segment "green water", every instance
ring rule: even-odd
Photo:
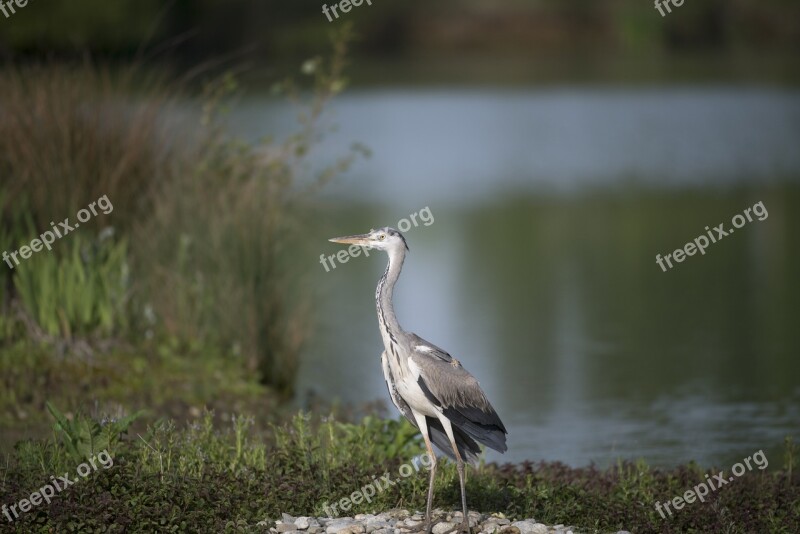
[[[529,91],[381,90],[350,94],[337,104],[335,121],[339,128],[318,150],[320,165],[355,141],[366,143],[374,153],[333,184],[311,220],[313,249],[306,259],[312,271],[317,324],[300,375],[298,403],[305,406],[314,398],[337,399],[355,406],[388,399],[378,359],[382,350],[373,303],[374,286],[386,263],[381,255],[354,258],[326,272],[318,256],[340,250],[325,238],[393,224],[428,206],[434,222],[413,226],[405,233],[411,248],[395,297],[400,324],[452,353],[477,377],[510,431],[507,455],[488,454],[489,460],[560,460],[576,466],[642,457],[655,464],[670,465],[694,460],[725,467],[763,448],[771,464],[781,464],[784,436],[800,439],[800,253],[800,93],[767,90],[722,88],[627,90],[565,88]],[[762,201],[767,216],[752,221],[664,272],[655,262],[721,223],[730,231],[732,217]],[[254,136],[287,129],[292,117],[266,99],[253,99],[232,117],[243,133]]]
[[[723,465],[763,448],[774,462],[780,462],[784,435],[798,436],[800,417],[800,293],[799,221],[797,187],[771,190],[672,194],[607,194],[576,199],[513,198],[471,210],[434,210],[435,223],[412,228],[406,233],[411,249],[396,295],[400,324],[450,351],[478,378],[510,430],[510,451],[504,456],[489,454],[495,460],[551,459],[578,465],[640,457],[666,465],[692,460]],[[373,291],[386,259],[374,255],[317,271],[319,329],[301,374],[301,398],[310,392],[357,404],[387,397],[378,359],[382,348],[374,312]],[[725,221],[761,200],[769,216],[752,222],[665,272],[655,262],[656,253],[665,254],[706,233],[704,228]],[[344,213],[330,217],[348,231],[371,226],[370,221]],[[320,242],[320,250],[335,254],[337,248]]]

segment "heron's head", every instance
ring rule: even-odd
[[[356,245],[387,251],[408,249],[405,239],[399,231],[390,227],[384,227],[365,234],[346,236],[328,239],[329,241],[337,243]]]

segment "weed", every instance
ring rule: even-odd
[[[67,451],[76,463],[94,456],[100,452],[106,451],[113,457],[120,440],[121,435],[127,433],[128,429],[133,422],[144,414],[143,410],[117,419],[98,421],[79,413],[71,421],[55,407],[47,401],[46,405],[48,410],[55,420],[54,430],[62,435],[62,441]]]

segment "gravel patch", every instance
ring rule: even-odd
[[[325,534],[403,534],[424,532],[424,514],[402,509],[395,509],[376,514],[359,514],[354,517],[331,518],[325,517],[293,517],[285,513],[278,521],[261,521],[258,526],[269,527],[270,533]],[[469,516],[471,534],[580,534],[574,527],[562,525],[546,525],[533,519],[512,522],[501,514],[481,514],[470,511]],[[433,534],[457,534],[462,521],[462,512],[448,512],[437,508],[432,514],[434,519]],[[623,530],[616,534],[629,534]]]

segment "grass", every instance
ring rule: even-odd
[[[79,531],[87,532],[267,531],[261,522],[280,518],[280,514],[321,516],[325,505],[343,498],[386,473],[396,479],[399,467],[423,451],[418,435],[408,423],[369,417],[357,425],[298,413],[290,423],[259,431],[251,418],[237,416],[220,426],[208,412],[187,426],[161,420],[142,432],[121,435],[113,444],[113,467],[92,472],[87,480],[59,494],[51,504],[38,506],[13,523],[0,527],[12,532]],[[788,465],[773,471],[753,471],[711,494],[705,503],[692,503],[665,521],[655,510],[654,501],[671,499],[704,480],[704,473],[715,473],[692,464],[667,470],[652,468],[643,462],[621,463],[604,471],[594,467],[571,468],[562,464],[483,465],[469,472],[467,488],[471,510],[502,513],[511,519],[535,518],[548,524],[568,524],[593,533],[626,529],[633,532],[797,532],[800,527],[800,480]],[[15,503],[46,483],[52,473],[73,473],[89,452],[75,454],[71,434],[63,429],[90,422],[99,429],[114,422],[97,422],[78,413],[70,423],[59,426],[52,439],[20,442],[3,463],[0,490],[3,503]],[[395,507],[422,509],[427,488],[427,475],[422,469],[350,510],[349,514],[384,510]],[[457,510],[459,501],[458,478],[452,462],[442,462],[437,481],[435,505]]]
[[[290,398],[309,324],[301,269],[292,263],[294,244],[302,231],[305,206],[313,193],[349,166],[357,153],[347,154],[312,176],[305,160],[323,136],[321,122],[330,100],[345,87],[343,71],[349,38],[346,26],[333,36],[331,57],[312,57],[301,66],[302,81],[283,80],[276,87],[299,112],[296,132],[283,140],[266,139],[254,146],[230,135],[223,125],[224,106],[239,90],[232,74],[210,80],[199,94],[186,82],[172,81],[137,64],[116,70],[91,63],[9,66],[0,76],[4,115],[0,125],[0,246],[11,253],[50,228],[50,221],[74,221],[79,210],[104,195],[114,211],[93,219],[13,269],[0,269],[0,349],[21,339],[31,339],[78,357],[89,349],[123,341],[134,345],[153,336],[201,343],[208,354],[232,358],[282,398]]]
[[[0,450],[7,450],[17,439],[46,436],[50,420],[46,407],[47,400],[70,414],[87,408],[99,418],[131,412],[147,407],[146,421],[154,421],[156,416],[169,417],[179,421],[191,420],[200,415],[205,407],[213,409],[220,419],[230,418],[233,413],[259,413],[258,423],[262,427],[281,418],[287,409],[279,406],[277,395],[269,388],[261,384],[230,355],[209,353],[207,349],[198,345],[187,345],[173,338],[158,341],[144,342],[135,347],[125,345],[107,346],[104,351],[89,351],[79,357],[74,354],[65,355],[63,347],[22,340],[0,351],[0,427],[4,428]]]

